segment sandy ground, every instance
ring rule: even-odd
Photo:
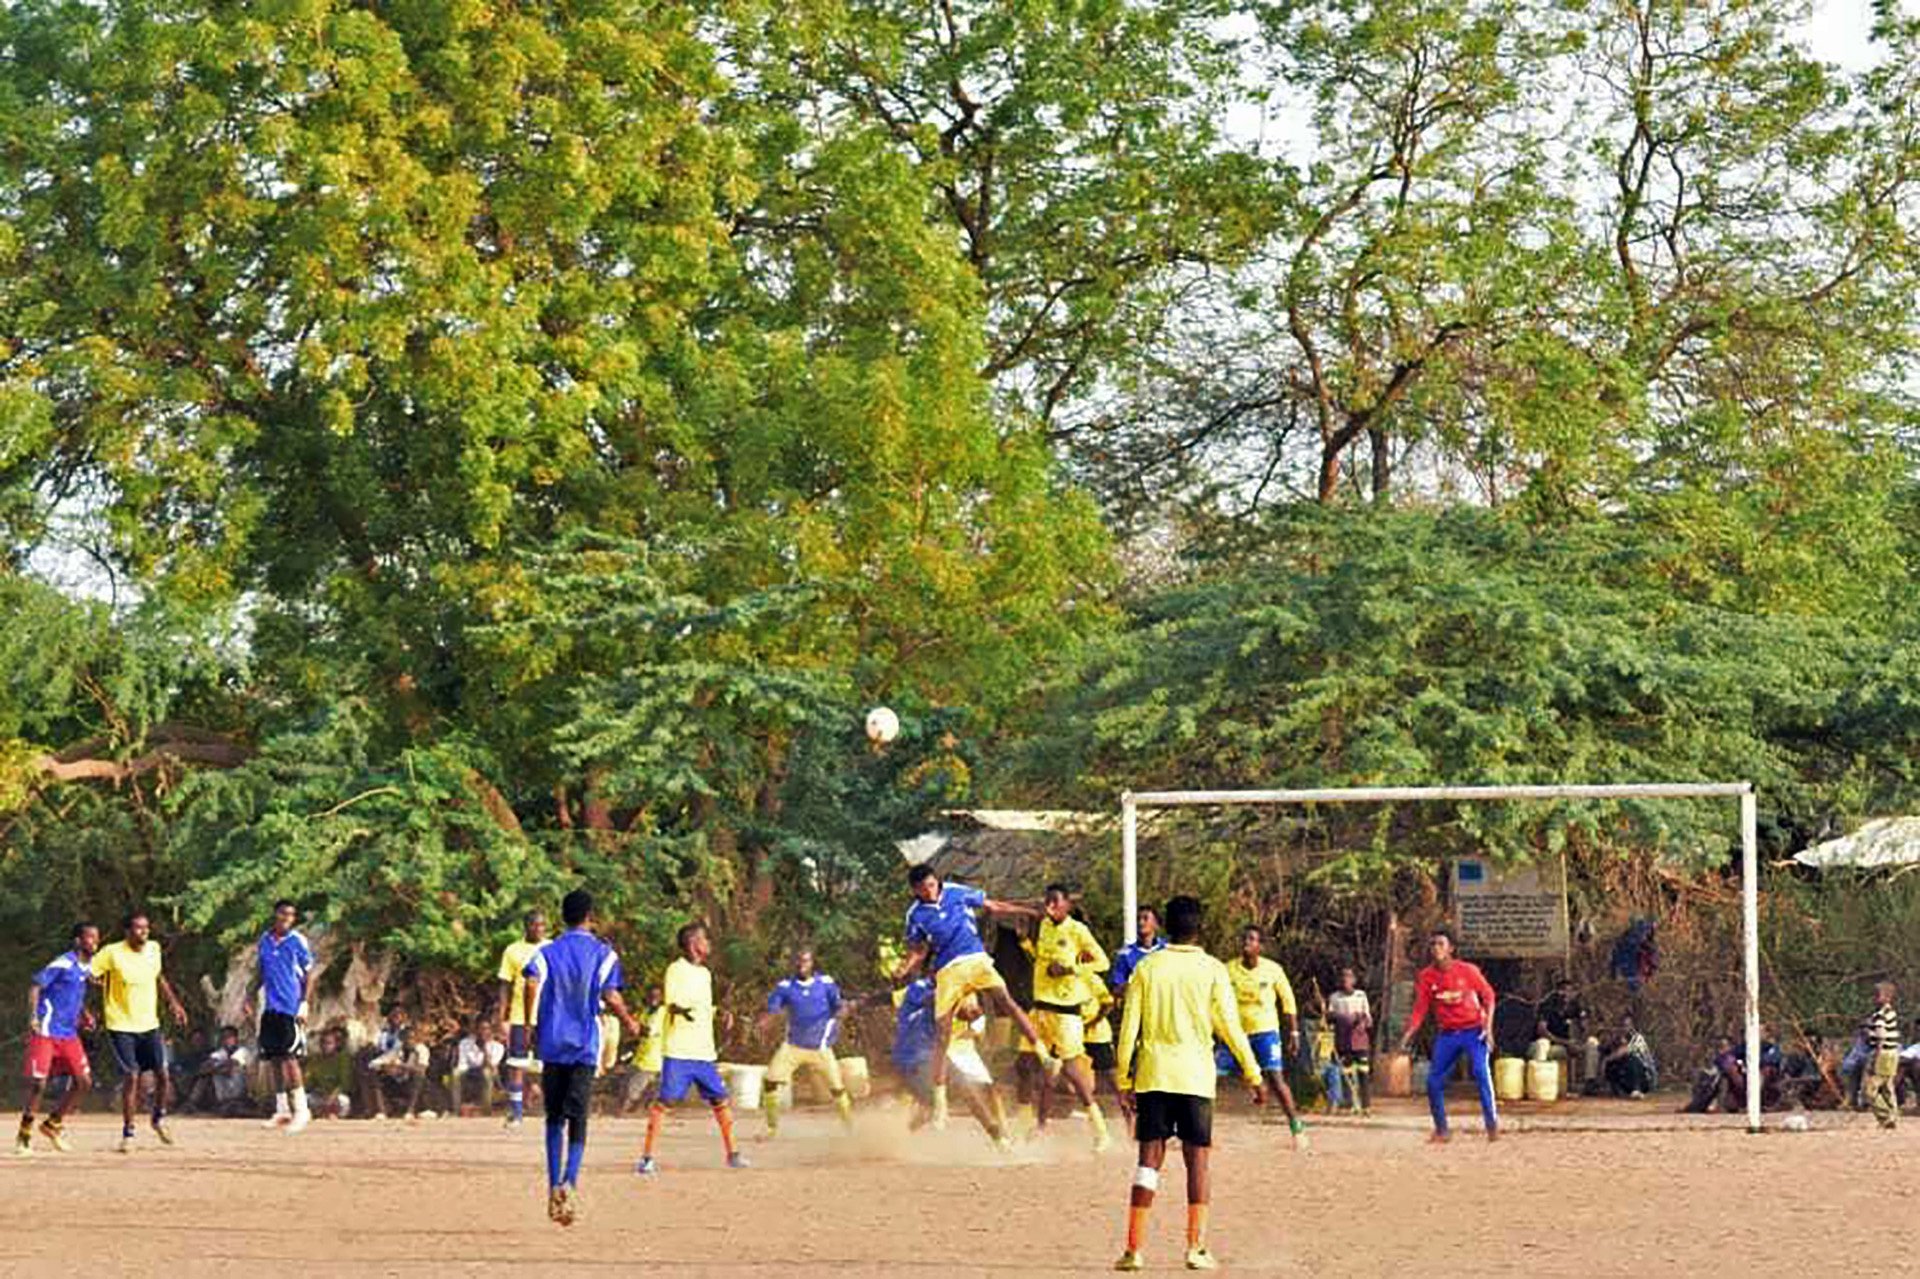
[[[870,1109],[849,1137],[820,1114],[793,1116],[776,1142],[760,1142],[758,1115],[743,1120],[753,1170],[724,1170],[711,1121],[689,1110],[676,1117],[661,1146],[662,1176],[644,1183],[629,1172],[644,1128],[639,1121],[593,1120],[580,1223],[565,1233],[545,1220],[540,1128],[511,1133],[482,1120],[324,1123],[294,1138],[246,1122],[180,1121],[178,1147],[114,1154],[115,1121],[95,1114],[75,1122],[76,1153],[0,1161],[0,1274],[71,1276],[80,1265],[151,1274],[444,1275],[489,1273],[517,1259],[547,1274],[561,1260],[581,1273],[655,1270],[704,1275],[1034,1275],[1102,1272],[1118,1253],[1132,1156],[1125,1146],[1094,1157],[1081,1121],[1061,1125],[1046,1143],[1000,1158],[970,1128],[906,1139],[900,1112]],[[1700,1275],[1736,1263],[1764,1263],[1772,1274],[1796,1274],[1841,1263],[1850,1274],[1911,1272],[1920,1253],[1920,1118],[1887,1135],[1852,1116],[1815,1116],[1813,1132],[1746,1134],[1737,1118],[1696,1125],[1653,1108],[1581,1103],[1509,1116],[1507,1138],[1490,1146],[1463,1125],[1449,1148],[1426,1147],[1419,1110],[1399,1103],[1371,1123],[1318,1122],[1310,1155],[1290,1152],[1284,1129],[1223,1115],[1217,1135],[1213,1249],[1232,1272],[1367,1275],[1425,1271],[1562,1275]],[[1179,1271],[1183,1184],[1172,1161],[1147,1251],[1150,1270]]]

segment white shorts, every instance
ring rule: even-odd
[[[975,1046],[971,1042],[950,1046],[948,1051],[949,1073],[964,1083],[981,1087],[990,1087],[993,1081],[986,1065]]]

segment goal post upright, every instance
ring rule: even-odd
[[[1737,798],[1740,806],[1747,1097],[1747,1125],[1750,1132],[1761,1132],[1761,1099],[1757,885],[1758,874],[1757,801],[1750,782],[1672,783],[1420,786],[1249,790],[1125,791],[1121,797],[1124,934],[1129,944],[1137,940],[1138,890],[1138,823],[1140,809],[1257,804],[1385,803],[1443,801],[1662,799]]]

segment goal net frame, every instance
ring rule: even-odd
[[[1746,1120],[1749,1133],[1762,1131],[1759,1008],[1760,982],[1757,912],[1757,805],[1751,782],[1564,785],[1489,785],[1250,790],[1130,791],[1121,794],[1122,872],[1125,939],[1130,943],[1137,941],[1138,898],[1138,818],[1141,810],[1212,806],[1503,801],[1529,800],[1738,799],[1740,813],[1746,1063]]]

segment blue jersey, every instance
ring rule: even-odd
[[[791,976],[779,982],[770,995],[766,1005],[768,1013],[787,1012],[787,1042],[795,1047],[807,1049],[822,1049],[831,1045],[837,1037],[838,1019],[841,997],[837,984],[831,976],[817,974],[804,980]]]
[[[51,1038],[63,1039],[75,1037],[87,990],[89,962],[76,952],[71,951],[53,960],[33,977],[32,984],[40,986],[40,994],[35,1006],[33,1024],[34,1033]]]
[[[284,938],[277,938],[270,929],[261,936],[258,945],[258,960],[267,1011],[296,1017],[305,996],[305,982],[314,962],[311,948],[302,934],[291,929]]]
[[[923,976],[907,985],[896,1015],[896,1027],[891,1056],[895,1066],[904,1072],[909,1072],[926,1063],[932,1056],[937,1038],[934,1017],[935,982]]]
[[[1138,942],[1129,943],[1121,947],[1114,955],[1108,977],[1110,989],[1116,993],[1124,989],[1134,969],[1147,955],[1164,948],[1167,944],[1163,937],[1156,937],[1151,945],[1143,945]]]
[[[540,947],[525,967],[523,975],[539,980],[537,1011],[538,1056],[544,1064],[597,1066],[600,1054],[599,1018],[604,992],[621,989],[625,980],[616,952],[587,929],[579,926]]]
[[[930,903],[916,900],[906,914],[905,935],[908,945],[927,943],[930,947],[929,970],[936,972],[950,962],[973,954],[984,953],[984,947],[972,912],[985,904],[986,896],[981,890],[952,883],[944,885],[937,901]]]

